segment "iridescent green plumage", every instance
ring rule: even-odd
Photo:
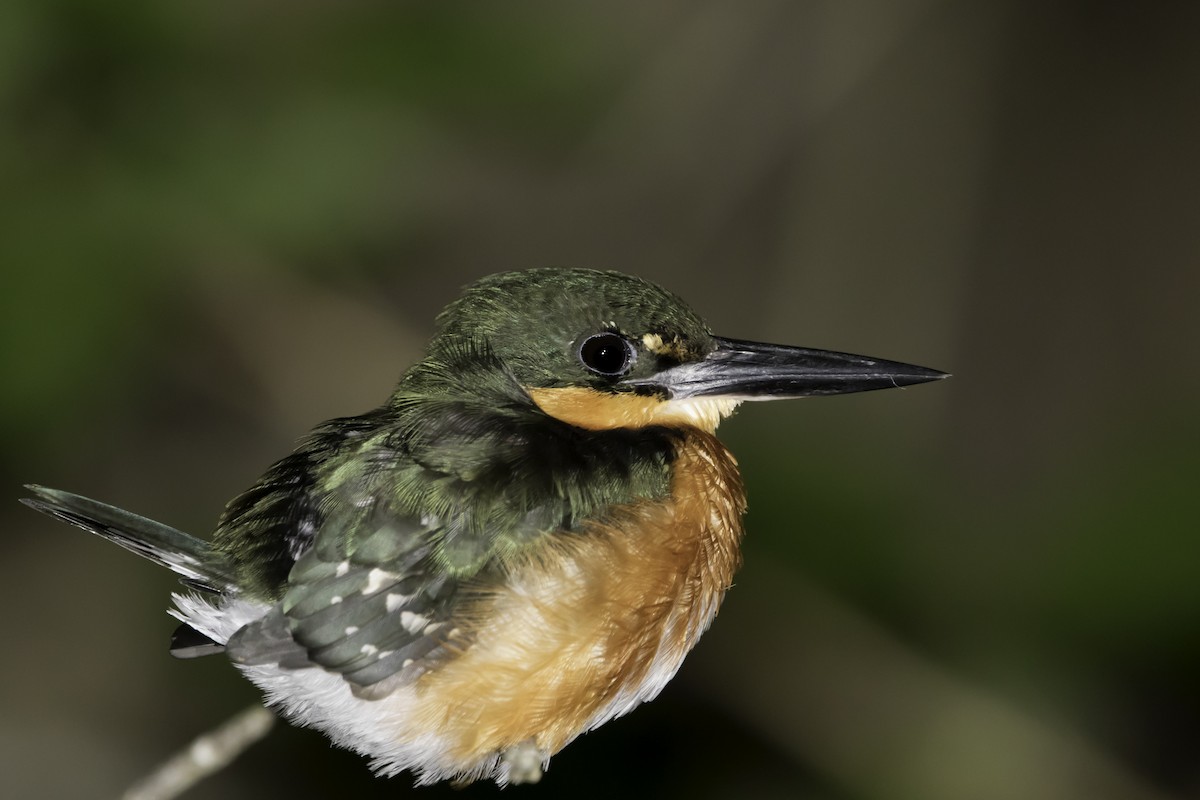
[[[120,509],[61,491],[32,486],[31,506],[98,534],[174,570],[201,595],[176,597],[176,616],[185,624],[172,644],[177,656],[225,651],[283,714],[367,755],[386,775],[412,768],[423,783],[444,778],[530,780],[570,739],[658,694],[712,619],[738,565],[745,497],[734,459],[713,435],[718,422],[743,401],[899,387],[943,377],[937,371],[855,355],[716,337],[678,297],[646,281],[607,271],[543,269],[495,275],[472,286],[443,312],[425,357],[403,375],[393,396],[377,410],[327,422],[227,507],[211,544]]]
[[[438,566],[456,577],[473,575],[490,560],[580,516],[589,516],[611,504],[662,496],[667,487],[670,431],[583,432],[546,415],[531,402],[526,387],[585,386],[609,389],[617,382],[590,373],[571,355],[571,342],[597,330],[656,330],[672,335],[702,354],[714,346],[708,328],[673,295],[645,281],[617,273],[546,269],[496,275],[477,283],[438,317],[439,330],[424,359],[405,374],[387,405],[364,415],[327,422],[292,454],[272,467],[259,483],[231,503],[217,529],[214,546],[235,562],[245,590],[265,598],[277,595],[296,556],[307,548],[314,535],[354,537],[354,520],[341,518],[332,526],[327,516],[348,503],[381,500],[401,518],[436,518],[444,523],[428,530]],[[668,359],[642,358],[634,370],[649,375],[670,364]]]
[[[609,386],[615,381],[592,374],[571,357],[571,342],[597,330],[657,330],[691,344],[698,353],[712,348],[711,335],[695,315],[670,315],[680,301],[653,285],[626,276],[586,271],[539,270],[501,275],[478,284],[443,313],[426,358],[407,372],[387,405],[363,416],[330,421],[229,506],[214,539],[215,549],[235,565],[244,592],[281,603],[282,620],[266,618],[229,643],[231,656],[247,664],[277,658],[282,650],[347,675],[358,686],[388,677],[408,660],[412,670],[428,668],[421,660],[443,645],[465,584],[474,590],[505,580],[507,562],[545,544],[548,536],[568,536],[585,521],[602,521],[607,508],[666,497],[677,431],[667,428],[585,431],[545,414],[529,398],[527,386]],[[363,593],[372,570],[387,574],[386,581]],[[639,369],[648,374],[669,365],[648,357]],[[392,654],[384,662],[363,655],[364,649]]]

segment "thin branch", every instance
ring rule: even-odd
[[[238,756],[268,733],[276,719],[273,713],[258,704],[241,712],[214,730],[197,738],[183,751],[170,758],[153,773],[130,788],[123,796],[123,800],[170,800],[179,796],[205,778],[223,769]]]

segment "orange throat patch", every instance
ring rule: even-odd
[[[526,388],[528,394],[543,412],[566,423],[590,430],[603,430],[619,428],[633,429],[655,425],[674,427],[691,427],[712,435],[722,419],[732,413],[741,402],[735,399],[708,397],[668,400],[633,394],[613,394],[580,387],[559,388]]]

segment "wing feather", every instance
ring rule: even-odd
[[[584,432],[538,412],[522,389],[479,352],[477,373],[461,369],[437,378],[466,383],[429,398],[400,396],[391,406],[365,417],[371,424],[350,421],[311,440],[317,456],[290,456],[306,473],[289,484],[300,495],[281,505],[259,496],[229,518],[258,522],[257,509],[302,508],[303,531],[290,539],[308,541],[295,555],[275,610],[240,631],[228,643],[229,656],[241,664],[276,663],[290,668],[319,667],[343,675],[357,693],[377,697],[471,647],[470,602],[504,580],[507,563],[547,535],[571,535],[580,520],[602,516],[608,506],[664,496],[676,435],[669,430]],[[496,383],[485,402],[461,399],[480,396],[488,382]]]

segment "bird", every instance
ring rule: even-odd
[[[30,484],[26,505],[101,536],[176,573],[184,585],[170,613],[180,621],[170,651],[181,658],[223,653],[265,696],[265,704],[294,724],[320,730],[337,745],[361,753],[380,776],[410,772],[416,784],[490,779],[500,784],[535,781],[570,741],[658,696],[712,622],[740,564],[746,496],[735,458],[714,435],[719,423],[742,403],[910,386],[947,377],[938,370],[847,353],[723,338],[676,295],[647,280],[613,271],[550,267],[493,274],[475,282],[441,312],[423,358],[404,372],[390,398],[374,411],[325,422],[224,508],[210,541],[77,494]]]

